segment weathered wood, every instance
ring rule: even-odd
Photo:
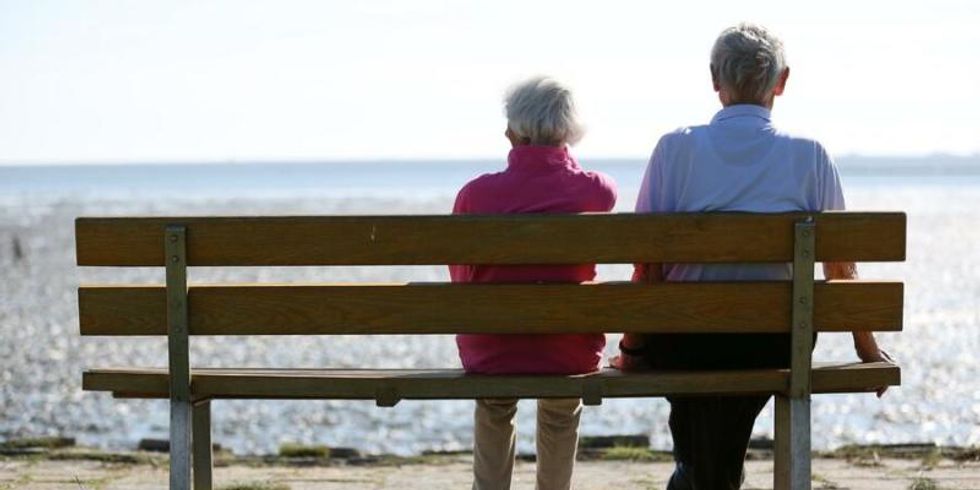
[[[190,335],[396,334],[596,332],[789,332],[791,317],[791,286],[790,282],[744,283],[669,283],[653,284],[621,283],[526,285],[479,284],[195,286],[189,291]],[[815,285],[815,327],[816,331],[901,330],[903,284],[890,282],[833,281]],[[160,335],[166,332],[163,322],[165,301],[162,287],[88,287],[79,288],[80,322],[82,335]]]
[[[193,397],[202,399],[221,398],[307,398],[376,400],[379,389],[388,389],[399,399],[469,399],[485,397],[580,397],[599,387],[603,398],[714,393],[778,393],[788,388],[789,370],[739,370],[715,372],[668,371],[625,373],[610,368],[590,375],[558,376],[543,375],[523,376],[490,376],[468,375],[458,369],[379,369],[375,370],[319,369],[195,368],[193,372]],[[816,364],[813,370],[813,393],[872,392],[879,386],[892,386],[900,383],[900,367],[887,363],[852,364]],[[120,397],[139,398],[167,397],[167,370],[157,368],[88,369],[83,376],[83,389],[87,391],[110,391]]]
[[[169,361],[169,394],[171,403],[170,432],[170,489],[191,490],[191,422],[188,320],[186,242],[186,230],[181,226],[167,226],[164,238],[164,251],[167,259],[166,268],[166,313]]]
[[[211,433],[211,409],[209,399],[194,404],[192,416],[193,420],[192,426],[193,434],[193,472],[194,490],[211,490],[213,486],[212,476],[213,472],[213,459]]]
[[[672,262],[790,262],[793,256],[793,224],[806,214],[682,213],[658,214],[404,216],[77,218],[76,223],[76,255],[78,266],[159,266],[165,263],[159,245],[165,225],[184,224],[194,238],[188,249],[189,265],[234,266],[486,264],[538,264]],[[900,261],[905,259],[905,213],[880,213],[825,212],[812,214],[821,238],[817,244],[817,261]]]
[[[83,389],[112,392],[115,397],[171,398],[171,488],[190,489],[192,469],[195,488],[211,488],[210,400],[220,398],[321,399],[364,399],[389,407],[404,399],[439,399],[580,397],[588,404],[600,404],[603,398],[675,395],[777,393],[775,488],[809,489],[809,393],[866,392],[900,383],[900,368],[888,363],[811,366],[812,331],[881,331],[902,329],[902,283],[840,281],[813,284],[813,261],[899,261],[905,258],[905,215],[901,213],[804,213],[778,214],[699,213],[683,214],[440,216],[374,216],[215,218],[79,218],[76,222],[76,253],[79,266],[167,266],[167,287],[80,287],[79,308],[82,335],[169,335],[169,369],[101,369],[84,372]],[[793,332],[792,369],[625,373],[613,370],[575,376],[474,376],[455,370],[220,369],[189,369],[188,335],[539,333],[605,332]],[[223,285],[186,288],[186,266],[354,265],[792,262],[796,269],[793,283],[554,284],[269,285]]]
[[[777,394],[775,412],[774,485],[774,490],[810,490],[811,486],[810,421],[810,398],[792,398]]]
[[[875,392],[877,386],[897,386],[901,384],[901,370],[899,366],[887,363],[830,364],[826,363],[814,363],[814,367],[811,372],[811,393],[818,393]]]

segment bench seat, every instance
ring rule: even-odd
[[[544,375],[522,375],[492,376],[466,374],[461,369],[316,369],[194,368],[191,375],[191,393],[194,400],[215,399],[349,399],[376,400],[379,405],[390,406],[402,399],[465,399],[503,397],[537,398],[542,397],[583,397],[587,403],[598,404],[602,398],[696,394],[777,393],[788,389],[790,369],[770,369],[711,371],[673,371],[625,372],[607,368],[593,374],[564,376]],[[812,372],[812,393],[835,393],[872,391],[875,386],[894,386],[900,384],[900,367],[887,363],[815,363]],[[108,391],[121,398],[169,398],[168,371],[162,368],[104,368],[86,370],[83,375],[83,389],[90,391]]]

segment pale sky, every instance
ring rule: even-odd
[[[0,1],[0,164],[28,163],[467,158],[502,158],[507,152],[501,103],[503,91],[514,81],[533,74],[549,74],[572,86],[589,132],[574,152],[585,157],[646,157],[661,134],[679,126],[706,123],[719,107],[710,84],[707,59],[715,36],[726,26],[745,20],[763,23],[784,38],[792,74],[784,97],[777,100],[773,119],[778,126],[820,139],[835,155],[980,154],[980,1],[649,1],[314,1]]]

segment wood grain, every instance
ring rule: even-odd
[[[709,283],[626,283],[497,285],[493,284],[294,285],[192,286],[189,291],[190,335],[403,334],[633,332],[789,332],[791,316],[791,282]],[[835,281],[815,284],[814,330],[827,332],[860,330],[899,331],[902,325],[903,284],[895,282]],[[84,286],[78,290],[81,335],[166,335],[166,304],[164,287],[155,286],[110,287]]]
[[[627,373],[610,369],[587,375],[559,376],[491,376],[469,375],[458,369],[352,370],[330,369],[233,369],[205,368],[192,371],[192,393],[195,399],[227,398],[326,399],[354,399],[375,400],[380,392],[393,393],[400,399],[469,399],[485,397],[581,397],[589,385],[598,385],[604,398],[648,396],[662,396],[670,394],[778,393],[788,387],[789,369],[709,371],[666,371]],[[900,367],[886,363],[850,364],[815,364],[812,373],[813,393],[874,392],[874,387],[899,385]],[[89,391],[110,391],[121,397],[167,397],[167,370],[152,368],[87,369],[83,376],[83,389]]]
[[[188,230],[188,262],[194,266],[401,265],[466,264],[538,264],[673,262],[790,262],[793,256],[793,223],[811,215],[817,223],[817,261],[901,261],[905,259],[906,218],[904,213],[827,212],[823,213],[756,214],[740,213],[534,215],[400,216],[213,217],[85,218],[76,219],[76,255],[78,266],[160,266],[164,264],[162,244],[165,225],[185,225]]]

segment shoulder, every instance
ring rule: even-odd
[[[581,174],[582,178],[586,180],[590,184],[597,190],[611,190],[615,191],[616,187],[616,183],[614,179],[604,172],[592,170],[582,169]]]
[[[500,182],[504,172],[494,172],[492,173],[486,173],[474,178],[468,182],[460,189],[459,194],[469,194],[477,192],[484,192],[488,190],[492,190]]]
[[[608,211],[614,207],[617,197],[617,186],[615,180],[604,172],[586,169],[578,160],[573,158],[572,165],[563,171],[562,181],[570,185],[565,191],[574,195],[574,200],[579,202],[585,208],[581,211],[595,212]]]
[[[468,182],[458,191],[454,206],[454,213],[479,212],[478,208],[480,203],[484,202],[484,197],[490,195],[494,195],[499,188],[501,180],[503,176],[503,172],[497,172],[493,173],[487,173],[473,179]]]
[[[816,138],[803,134],[774,129],[775,136],[784,141],[791,147],[794,153],[820,160],[829,161],[830,156],[824,145],[819,142]]]
[[[683,146],[689,144],[697,138],[702,133],[708,128],[704,125],[686,126],[679,127],[661,136],[657,144],[657,148],[670,148]]]
[[[649,164],[655,166],[665,165],[688,153],[699,145],[699,140],[701,140],[708,127],[704,125],[697,126],[684,126],[675,129],[662,135],[659,139],[650,157]]]
[[[617,198],[617,187],[614,179],[608,175],[604,173],[596,171],[583,171],[583,176],[587,179],[595,200],[600,210],[605,211],[611,210],[615,205]]]

